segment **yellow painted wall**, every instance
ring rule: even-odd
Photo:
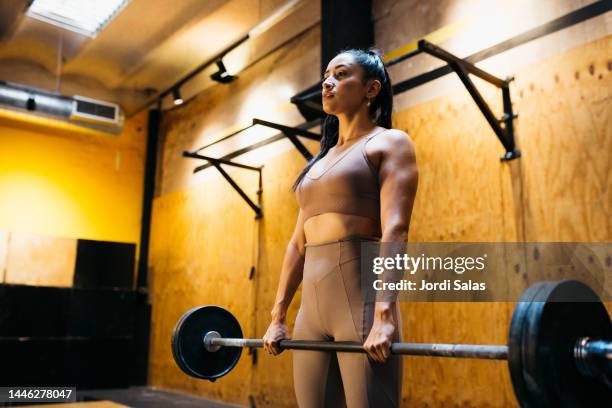
[[[146,137],[146,111],[127,120],[121,134],[116,135],[93,131],[55,120],[43,119],[23,113],[1,110],[0,115],[0,229],[10,236],[2,242],[9,247],[4,250],[7,265],[22,265],[11,273],[5,273],[7,283],[24,283],[66,286],[72,280],[67,274],[72,273],[74,264],[65,259],[67,252],[53,250],[67,244],[56,245],[52,240],[86,239],[138,243],[140,234]],[[62,272],[57,272],[47,279],[35,275],[49,262],[56,265],[63,265]],[[16,261],[21,254],[28,253],[28,243],[37,250],[39,262],[33,257],[25,263]],[[38,243],[41,239],[46,243],[43,249]],[[15,239],[9,239],[12,233]]]

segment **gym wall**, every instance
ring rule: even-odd
[[[133,290],[137,245],[140,238],[147,117],[145,112],[126,120],[123,131],[117,135],[92,131],[72,124],[2,109],[0,113],[0,283],[0,331],[2,335],[0,354],[4,369],[0,374],[0,383],[7,385],[29,384],[43,386],[71,384],[80,388],[117,387],[145,383],[146,349],[146,329],[148,318],[147,297]]]
[[[517,241],[565,241],[606,242],[612,240],[612,135],[611,72],[612,27],[608,13],[540,38],[477,64],[498,76],[515,75],[510,87],[515,110],[520,114],[515,122],[518,145],[524,157],[504,164],[499,161],[503,148],[454,73],[396,96],[394,126],[409,133],[416,146],[420,182],[410,228],[410,241],[506,242]],[[202,92],[185,105],[164,114],[157,190],[154,202],[150,252],[152,315],[149,385],[175,389],[246,405],[250,394],[259,406],[294,407],[290,351],[273,358],[259,351],[255,356],[245,354],[231,374],[213,384],[185,376],[174,363],[168,344],[174,323],[190,307],[213,303],[227,308],[240,320],[245,337],[262,337],[268,325],[283,257],[299,211],[290,187],[305,161],[286,139],[237,157],[236,162],[263,166],[263,218],[257,222],[251,209],[214,168],[192,174],[199,162],[181,157],[181,152],[199,147],[243,126],[255,117],[291,125],[304,122],[281,89],[287,87],[297,92],[319,80],[320,33],[316,27],[240,74],[239,81]],[[373,2],[377,45],[387,53],[433,32],[437,44],[460,56],[471,54],[591,3],[587,1],[499,1],[492,8],[485,2],[452,0],[433,2],[407,0]],[[491,361],[405,357],[403,406],[475,406],[505,407],[517,406],[505,363]],[[425,303],[402,305],[404,341],[429,342],[504,344],[514,303]],[[398,82],[443,64],[424,55],[391,68],[392,80]],[[252,199],[256,199],[257,173],[225,167]],[[501,94],[481,81],[474,81],[496,113],[501,115]],[[300,302],[299,290],[287,315],[292,325]],[[316,154],[318,143],[304,141],[311,152]],[[255,275],[249,280],[250,267],[255,266]],[[259,134],[243,136],[258,141]],[[207,154],[217,157],[213,148]]]
[[[138,244],[140,237],[147,118],[146,111],[126,120],[122,134],[115,135],[92,131],[71,124],[3,110],[0,114],[0,269],[3,283],[51,286],[72,286],[77,252],[77,241],[81,239]]]
[[[408,132],[415,143],[420,176],[419,188],[411,221],[409,240],[420,242],[437,241],[479,242],[609,242],[612,238],[611,209],[612,197],[612,131],[608,123],[612,117],[611,32],[610,17],[608,13],[533,41],[477,64],[499,77],[516,76],[510,86],[514,108],[519,115],[515,123],[517,143],[523,154],[523,158],[507,163],[499,163],[503,148],[456,75],[452,74],[399,95],[395,99],[395,126]],[[468,2],[446,1],[434,8],[415,1],[401,1],[391,11],[383,2],[375,6],[377,44],[387,51],[451,24],[452,37],[439,45],[460,56],[469,55],[593,2],[557,1],[533,2]],[[506,365],[482,360],[463,361],[410,357],[405,359],[404,402],[407,406],[516,406],[516,399],[511,387]],[[471,304],[467,303],[404,303],[402,307],[405,336],[415,342],[443,342],[504,344],[514,303]],[[414,64],[398,64],[390,71],[394,82],[415,76],[443,64],[428,56],[414,58]],[[501,116],[501,92],[482,81],[474,81],[496,113]],[[521,279],[520,273],[499,279]]]
[[[241,323],[245,336],[258,336],[267,324],[283,255],[297,217],[297,207],[290,185],[305,161],[288,140],[279,141],[241,156],[237,161],[246,164],[264,164],[262,200],[265,216],[256,222],[254,212],[214,168],[192,173],[203,162],[181,157],[182,152],[211,142],[251,121],[254,117],[286,124],[295,124],[305,121],[295,107],[288,102],[289,96],[283,87],[291,87],[294,93],[316,82],[319,76],[319,28],[315,27],[291,43],[240,74],[239,79],[229,86],[216,86],[177,109],[164,113],[157,194],[153,206],[150,255],[150,290],[153,307],[149,379],[151,385],[189,391],[212,398],[231,402],[246,403],[248,394],[253,394],[258,402],[268,401],[271,406],[294,405],[290,376],[290,354],[286,353],[274,361],[258,351],[256,364],[252,369],[250,356],[245,355],[231,376],[213,384],[185,376],[173,360],[169,346],[169,339],[175,323],[186,310],[197,305],[221,303],[235,314]],[[222,166],[254,201],[258,185],[258,173]],[[276,132],[255,128],[229,143],[249,144]],[[312,153],[317,150],[318,142],[307,140],[306,145]],[[215,158],[220,154],[213,147],[205,152]],[[298,302],[292,306],[290,321],[294,319]],[[249,280],[251,266],[257,267],[253,279]],[[278,375],[260,374],[272,372],[282,373]]]

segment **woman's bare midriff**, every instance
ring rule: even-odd
[[[307,244],[314,244],[332,240],[336,240],[354,235],[362,235],[380,237],[381,233],[380,228],[380,222],[367,217],[330,212],[310,217],[304,224],[304,232]]]

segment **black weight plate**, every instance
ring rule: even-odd
[[[524,380],[527,391],[527,407],[545,407],[550,406],[548,397],[539,386],[538,379],[534,377],[532,373],[538,368],[534,366],[538,363],[531,357],[536,353],[538,345],[537,340],[534,336],[538,334],[539,317],[541,315],[547,299],[557,282],[549,281],[551,282],[541,282],[541,288],[532,300],[524,317],[524,323],[521,340],[522,358],[522,376]]]
[[[547,283],[536,297],[525,318],[526,325],[523,329],[523,375],[527,386],[529,407],[589,407],[608,406],[612,400],[612,391],[598,379],[582,376],[576,366],[574,356],[574,347],[578,338],[585,337],[611,339],[612,329],[609,316],[599,297],[586,285],[578,281],[568,280]]]
[[[242,338],[242,333],[239,323],[231,313],[222,307],[214,306],[201,306],[190,310],[182,316],[177,323],[172,335],[172,349],[174,358],[179,367],[187,374],[194,377],[212,381],[227,374],[237,364],[243,348],[235,347],[222,347],[214,352],[206,351],[203,340],[205,334],[210,331],[216,331],[224,338]]]
[[[517,400],[522,407],[527,407],[529,399],[529,392],[523,376],[523,332],[526,325],[526,318],[529,308],[533,305],[533,301],[546,286],[547,282],[540,282],[531,286],[524,292],[516,306],[512,318],[508,338],[508,345],[509,349],[508,356],[508,366],[514,390]]]

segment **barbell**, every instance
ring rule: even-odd
[[[513,313],[507,345],[428,344],[424,343],[392,343],[390,353],[404,355],[506,360],[517,399],[522,407],[595,407],[605,401],[612,402],[612,327],[609,316],[601,300],[591,288],[578,280],[538,282],[524,292]],[[180,318],[172,334],[172,350],[175,361],[186,374],[198,378],[213,381],[229,373],[238,362],[243,348],[263,348],[263,339],[243,339],[239,322],[228,310],[217,306],[202,306],[191,309]],[[279,349],[365,353],[362,343],[355,342],[335,342],[300,340],[280,340]]]

